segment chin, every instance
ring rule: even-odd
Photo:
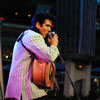
[[[46,36],[42,37],[45,38],[46,38]]]

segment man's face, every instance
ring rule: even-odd
[[[41,34],[43,37],[44,39],[50,30],[51,32],[51,28],[52,22],[53,21],[46,19],[42,25],[41,27],[41,24],[39,28],[38,29],[40,30]]]

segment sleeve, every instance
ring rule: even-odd
[[[50,46],[50,47],[46,45],[45,41],[41,35],[40,34],[36,34],[34,35],[30,38],[29,36],[25,36],[22,40],[25,46],[30,50],[37,56],[44,60],[45,61],[50,62],[48,61],[53,61],[58,57],[59,53],[59,51],[57,47],[53,45]]]

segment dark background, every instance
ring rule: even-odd
[[[100,55],[100,38],[99,40],[100,34],[100,29],[93,28],[96,26],[96,22],[100,23],[100,19],[99,21],[100,15],[99,13],[100,5],[95,3],[96,0],[84,0],[83,5],[80,5],[81,1],[80,3],[81,0],[37,0],[8,0],[0,0],[0,16],[6,19],[2,22],[10,24],[8,23],[30,26],[31,24],[31,19],[34,15],[34,14],[39,12],[42,11],[46,11],[45,7],[46,8],[48,8],[49,12],[50,12],[56,16],[56,23],[57,21],[56,29],[57,33],[60,38],[59,38],[62,56],[63,56],[65,60],[68,59],[72,59],[75,61],[79,61],[79,60],[85,63],[90,62],[92,62],[93,66],[99,67]],[[3,26],[2,31],[2,45],[3,51],[2,49],[3,55],[6,51],[6,54],[10,52],[12,53],[12,49],[14,44],[14,42],[20,33],[21,32],[25,30],[27,28],[23,28],[17,29],[19,28],[14,28],[7,26]],[[80,19],[81,10],[81,6],[83,6],[83,20]],[[81,30],[80,25],[81,20],[84,25],[83,26]],[[28,19],[27,14],[31,13],[31,17],[29,17]],[[16,17],[13,13],[18,12],[18,14]],[[82,37],[80,37],[80,32],[82,32]],[[44,9],[41,10],[42,6]],[[94,16],[95,17],[97,18],[95,20]],[[81,45],[80,47],[78,46]],[[79,51],[80,48],[80,53]],[[40,6],[40,10],[39,8]]]

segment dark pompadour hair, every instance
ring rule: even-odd
[[[35,28],[36,23],[39,22],[42,27],[43,22],[44,24],[45,19],[48,19],[52,21],[53,23],[55,21],[55,17],[51,14],[47,13],[38,13],[40,14],[36,14],[35,17],[34,15],[31,21],[33,27],[34,26]]]

